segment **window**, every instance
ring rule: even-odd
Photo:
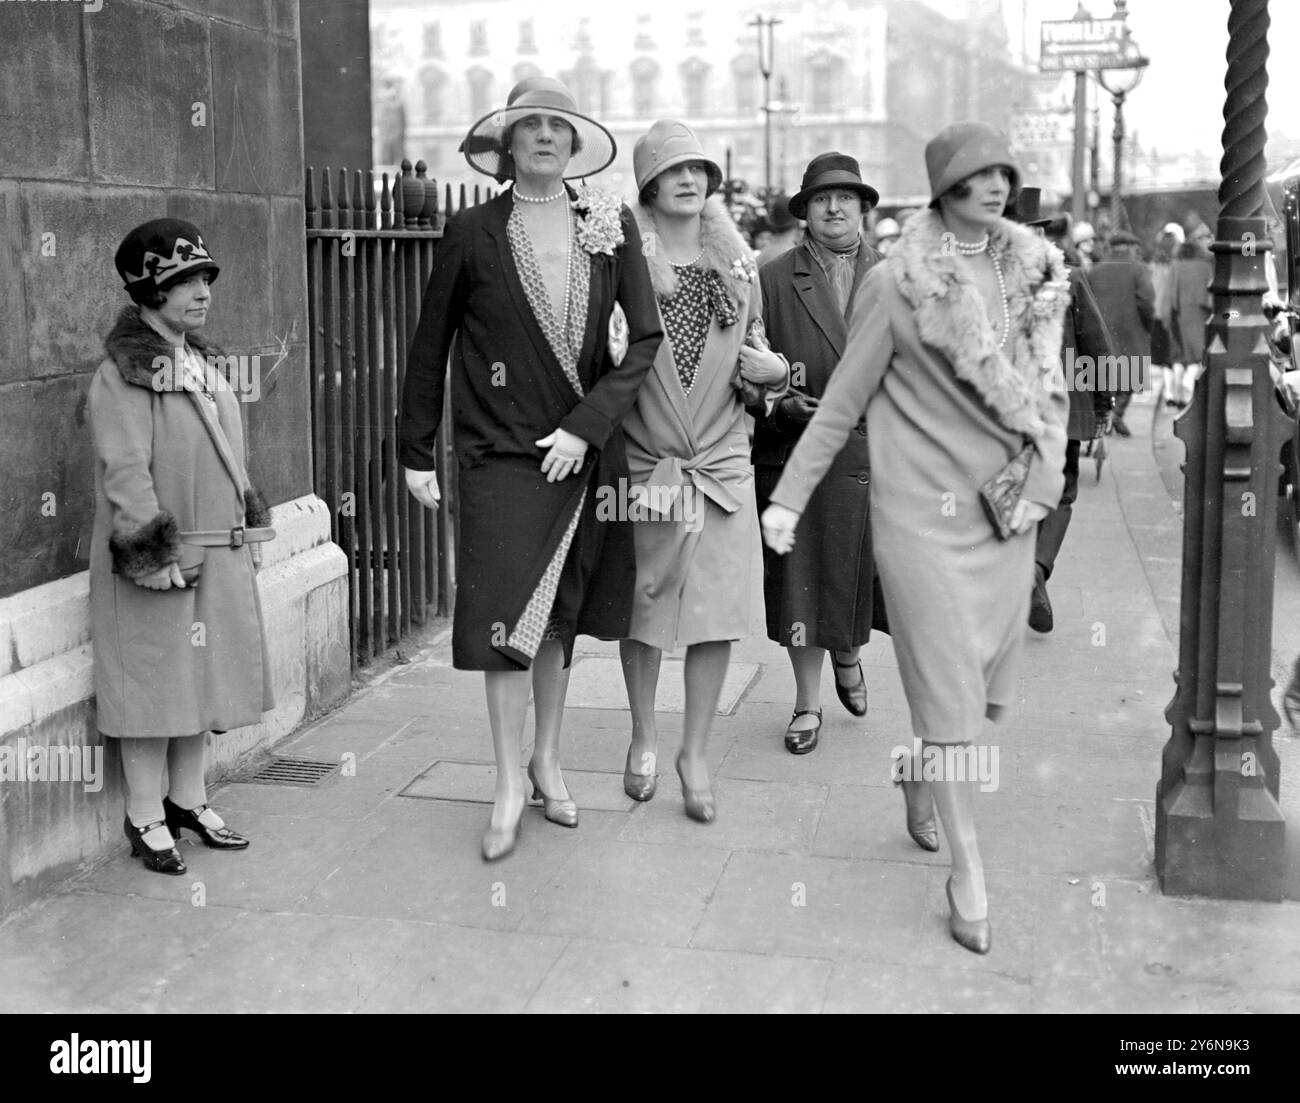
[[[470,113],[473,119],[477,120],[487,115],[491,109],[492,73],[483,67],[476,67],[467,74],[470,94]]]
[[[657,63],[647,58],[640,58],[632,63],[631,70],[633,93],[633,113],[640,118],[648,118],[657,113],[657,82],[660,70]]]
[[[488,53],[487,30],[487,24],[485,20],[470,22],[470,33],[469,56],[484,56]]]
[[[518,53],[523,54],[532,54],[538,52],[535,40],[534,21],[530,19],[520,22]]]
[[[424,120],[427,125],[441,121],[445,109],[444,94],[446,79],[443,71],[430,67],[421,71],[420,76]]]
[[[650,32],[650,15],[637,15],[637,26],[633,48],[638,51],[652,50],[656,47]]]
[[[608,74],[601,71],[590,54],[585,54],[576,61],[573,69],[560,74],[560,79],[572,92],[580,110],[588,113],[599,114],[606,112]]]
[[[533,78],[541,75],[541,72],[537,65],[531,62],[520,62],[513,67],[512,73],[513,83],[517,84],[527,79]]]
[[[442,57],[441,32],[440,23],[434,22],[423,25],[423,55],[429,57]]]
[[[809,109],[811,113],[822,114],[833,113],[837,108],[837,101],[840,96],[840,78],[842,66],[841,59],[822,49],[808,59],[809,85],[808,89]]]
[[[682,65],[684,111],[687,116],[699,116],[704,114],[706,110],[708,64],[697,58],[692,58]]]
[[[753,57],[746,56],[732,61],[732,77],[735,95],[735,111],[739,116],[753,116],[759,108],[757,63]]]

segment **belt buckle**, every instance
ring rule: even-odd
[[[230,534],[230,541],[229,548],[234,549],[241,548],[244,544],[244,527],[240,526],[231,529]]]

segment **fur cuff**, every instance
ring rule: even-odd
[[[270,508],[261,492],[250,485],[245,492],[245,526],[251,528],[269,527],[271,523],[271,515]]]
[[[110,537],[110,549],[115,572],[133,580],[143,577],[179,561],[181,552],[179,531],[175,518],[165,509],[132,533],[116,533]]]

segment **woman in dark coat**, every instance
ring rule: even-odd
[[[174,843],[183,827],[217,850],[248,847],[207,805],[204,784],[204,734],[257,723],[274,703],[255,572],[254,547],[273,536],[265,503],[246,478],[239,400],[216,368],[217,351],[199,338],[211,299],[210,283],[219,271],[196,227],[178,219],[158,219],[134,229],[119,247],[115,262],[135,305],[124,308],[106,341],[107,354],[91,382],[87,407],[95,454],[96,509],[90,571],[97,723],[102,734],[119,739],[127,794],[126,836],[149,870],[180,875],[187,871]],[[163,797],[164,768],[170,789]]]
[[[857,425],[801,515],[796,546],[784,557],[764,546],[764,592],[768,638],[786,647],[796,678],[796,699],[784,746],[795,755],[815,749],[822,723],[821,678],[826,652],[831,650],[837,695],[851,714],[862,717],[867,711],[867,689],[857,651],[869,639],[873,616],[874,571],[869,513],[870,467],[864,417]],[[784,353],[793,366],[792,392],[781,399],[770,416],[757,421],[753,450],[759,511],[766,508],[787,460],[826,389],[832,371],[843,353],[854,291],[881,256],[861,238],[861,220],[878,200],[878,192],[862,181],[857,161],[841,153],[825,153],[810,161],[800,191],[790,201],[790,213],[807,220],[808,232],[804,242],[760,270],[766,332],[774,350]]]
[[[765,541],[780,553],[794,544],[799,515],[865,411],[873,473],[871,506],[874,546],[902,680],[921,754],[900,756],[909,806],[934,801],[954,858],[947,889],[952,937],[972,952],[987,953],[991,940],[983,866],[976,837],[971,749],[986,719],[998,720],[1017,697],[1034,552],[1033,529],[1062,494],[1067,405],[1059,354],[1069,284],[1060,252],[1026,228],[1001,216],[1020,179],[1005,134],[981,122],[946,127],[925,149],[933,209],[911,217],[890,257],[871,271],[857,293],[845,352],[821,404],[797,446],[762,518]],[[1002,541],[981,506],[979,487],[1023,456],[1025,479]]]
[[[574,638],[578,632],[613,640],[627,633],[636,565],[629,524],[597,517],[598,489],[626,485],[628,473],[620,421],[632,406],[663,336],[632,213],[610,194],[568,187],[563,180],[597,173],[614,159],[614,141],[604,128],[580,113],[562,83],[539,76],[516,85],[506,108],[475,123],[462,147],[472,167],[501,179],[514,178],[514,188],[451,219],[437,250],[408,363],[401,411],[400,454],[408,486],[422,505],[437,508],[434,444],[443,412],[448,352],[452,351],[451,390],[459,495],[453,661],[456,668],[483,670],[497,767],[495,806],[482,851],[488,861],[512,851],[525,799],[518,764],[529,691],[535,696],[536,732],[529,778],[551,821],[576,827],[577,807],[568,797],[558,762],[558,741]],[[610,351],[610,321],[616,302],[626,316],[627,348],[619,361]]]

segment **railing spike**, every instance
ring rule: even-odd
[[[334,213],[334,204],[332,192],[332,174],[330,169],[327,167],[322,170],[321,219],[321,227],[326,228],[334,228],[335,224]]]
[[[382,188],[380,198],[380,229],[391,229],[391,200],[389,178],[388,172],[382,172]]]
[[[352,228],[348,190],[347,171],[345,167],[339,169],[337,206],[339,213],[338,227],[342,229],[348,229]]]
[[[315,175],[313,166],[307,166],[305,177],[305,201],[306,223],[308,228],[316,228],[318,221],[317,203],[315,189]]]

